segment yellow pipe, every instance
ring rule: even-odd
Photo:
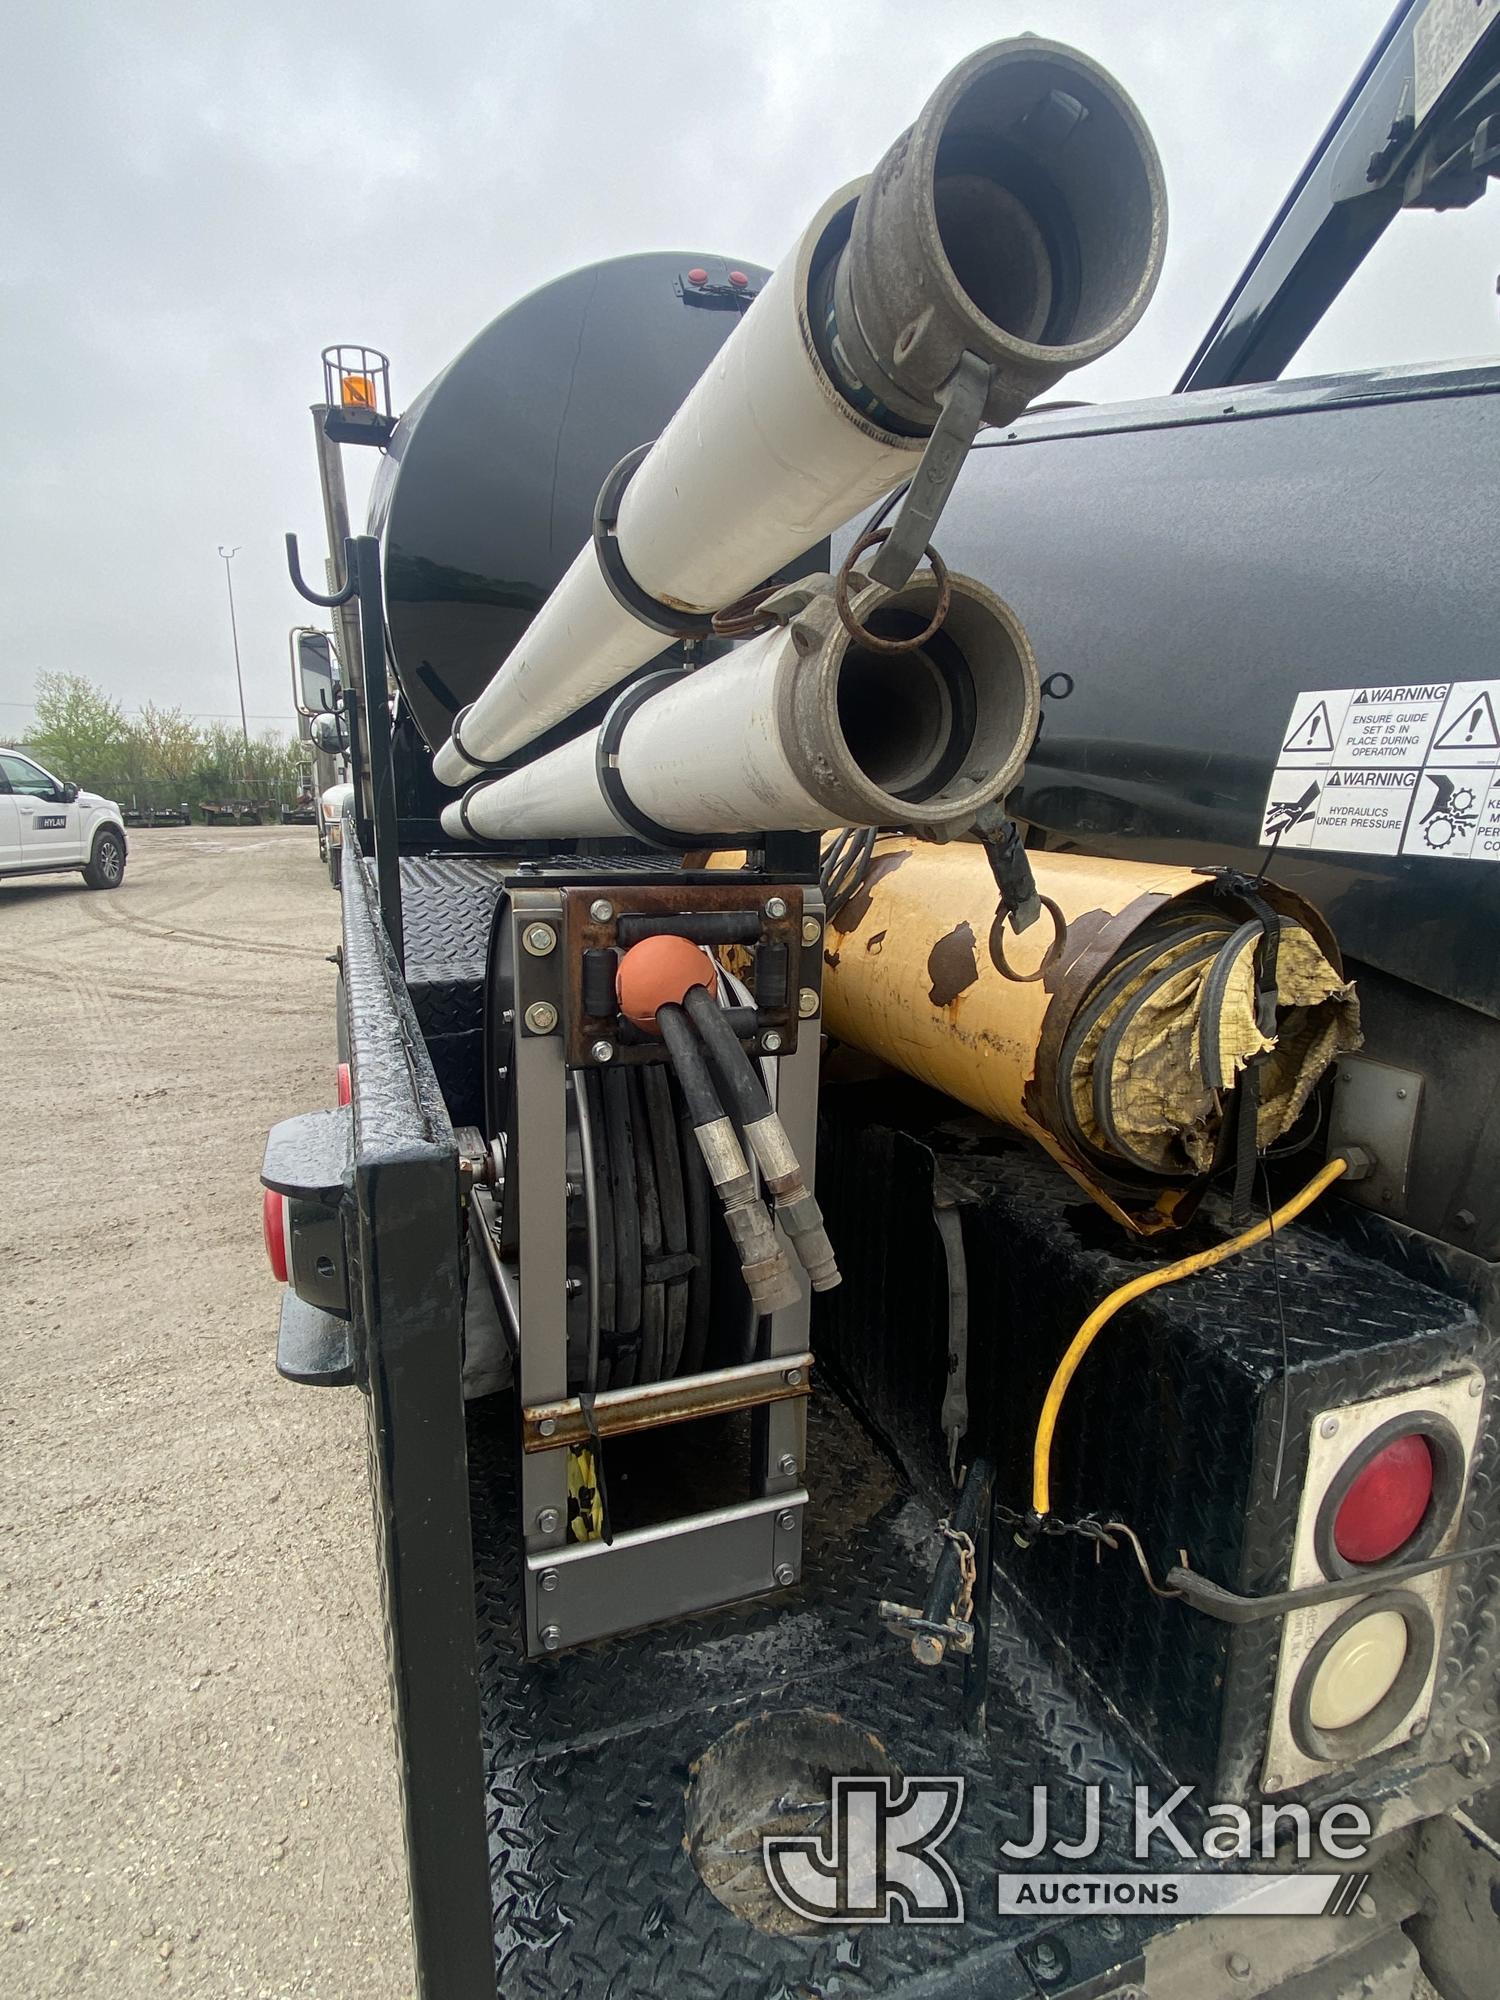
[[[892,1064],[989,1117],[1050,1143],[1052,1136],[1033,1116],[1024,1099],[1055,982],[1017,983],[1003,978],[991,961],[987,942],[997,894],[985,851],[974,842],[928,843],[897,835],[879,841],[868,884],[829,925],[825,953],[824,1012],[829,1033]],[[1205,890],[1204,879],[1188,869],[1050,852],[1031,857],[1039,888],[1060,905],[1069,927],[1068,961],[1106,919],[1146,897],[1143,912],[1172,897]],[[1015,970],[1024,974],[1036,968],[1053,939],[1052,921],[1045,914],[1025,934],[1007,933],[1006,953]]]
[[[1103,1327],[1127,1304],[1156,1289],[1215,1266],[1269,1238],[1306,1210],[1327,1188],[1347,1171],[1348,1161],[1341,1157],[1330,1160],[1303,1188],[1269,1216],[1230,1239],[1130,1281],[1113,1292],[1085,1319],[1058,1365],[1046,1394],[1036,1432],[1033,1455],[1032,1508],[1041,1517],[1050,1513],[1050,1461],[1057,1420],[1066,1392],[1077,1370]]]
[[[1038,1142],[1121,1225],[1146,1236],[1182,1222],[1220,1128],[1225,1093],[1198,1066],[1197,974],[1186,962],[1205,923],[1229,922],[1203,875],[1188,868],[1042,851],[1030,856],[1038,890],[1061,910],[1068,930],[1057,964],[1030,983],[1003,976],[990,951],[997,892],[988,859],[979,844],[888,836],[879,841],[862,883],[829,921],[825,939],[824,1017],[829,1033]],[[1288,922],[1280,954],[1280,983],[1297,1031],[1263,1082],[1262,1123],[1274,1138],[1296,1114],[1319,1070],[1343,1047],[1356,1045],[1355,1013],[1320,921],[1299,899],[1270,887],[1265,892]],[[1154,952],[1140,975],[1172,980],[1173,954],[1184,957],[1184,972],[1129,1049],[1110,1058],[1107,1101],[1129,1136],[1121,1143],[1099,1130],[1092,1065],[1103,1032],[1078,1011],[1143,935]],[[1262,1049],[1247,980],[1252,954],[1245,945],[1236,960],[1239,982],[1214,1024],[1240,1059]],[[1005,932],[1004,955],[1011,972],[1024,976],[1044,963],[1055,940],[1054,920],[1047,913],[1026,933]],[[1068,1043],[1076,1019],[1084,1039]]]

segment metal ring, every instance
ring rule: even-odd
[[[492,780],[482,777],[470,784],[463,792],[458,802],[459,817],[464,828],[472,839],[487,841],[490,837],[482,833],[472,825],[469,818],[468,809],[471,799],[480,791],[486,788]]]
[[[995,968],[1003,977],[1015,983],[1033,983],[1043,979],[1059,961],[1067,936],[1066,918],[1056,901],[1048,896],[1039,894],[1038,900],[1053,921],[1054,937],[1038,967],[1029,974],[1018,973],[1010,966],[1005,956],[1003,935],[1011,912],[1003,910],[997,913],[989,934],[989,952]]]
[[[627,454],[608,474],[596,499],[592,523],[593,544],[603,579],[613,597],[642,624],[673,639],[699,639],[711,636],[714,628],[710,616],[673,607],[650,595],[629,573],[615,535],[621,503],[631,477],[654,448],[650,441]]]
[[[465,762],[481,770],[493,768],[488,761],[477,756],[467,749],[461,738],[461,730],[464,723],[470,715],[474,704],[470,703],[459,709],[450,721],[449,738],[454,747]]]
[[[646,675],[629,685],[617,696],[601,723],[595,743],[595,767],[602,794],[625,834],[670,853],[679,853],[714,842],[711,837],[667,828],[650,817],[631,800],[614,760],[627,723],[642,703],[669,684],[682,678],[682,671],[668,667]]]
[[[779,621],[761,609],[765,601],[783,586],[778,582],[768,582],[746,593],[740,598],[713,614],[711,622],[714,634],[723,637],[744,637],[770,629]]]
[[[835,578],[835,604],[842,624],[852,639],[876,652],[898,654],[918,649],[941,629],[951,606],[952,590],[947,568],[934,548],[928,544],[924,552],[938,585],[937,603],[930,624],[917,635],[894,639],[877,637],[855,619],[849,603],[849,580],[855,564],[864,553],[887,540],[891,532],[889,528],[878,528],[865,533],[850,549]]]

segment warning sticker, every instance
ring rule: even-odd
[[[1294,703],[1265,802],[1261,839],[1281,846],[1315,851],[1419,855],[1428,858],[1500,861],[1500,681],[1395,685],[1305,692]]]

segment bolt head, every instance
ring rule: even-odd
[[[783,1038],[777,1030],[770,1030],[761,1036],[761,1046],[765,1052],[774,1054],[780,1051],[783,1045]]]
[[[592,920],[598,923],[607,923],[613,918],[614,912],[613,905],[605,899],[596,899],[589,905],[589,914]]]
[[[543,1628],[540,1634],[541,1642],[544,1649],[549,1652],[555,1652],[560,1648],[562,1641],[561,1628],[554,1624],[549,1624]]]
[[[1477,1399],[1482,1396],[1484,1389],[1484,1382],[1482,1377],[1476,1374],[1470,1377],[1468,1385],[1468,1393],[1471,1398]]]
[[[795,1572],[790,1564],[782,1563],[776,1566],[774,1573],[776,1583],[782,1587],[787,1587],[795,1582]]]
[[[1056,1978],[1062,1970],[1063,1961],[1057,1947],[1049,1940],[1043,1939],[1036,1944],[1032,1956],[1033,1965],[1038,1976],[1045,1980]]]
[[[802,1379],[802,1372],[799,1367],[788,1368],[784,1373],[784,1381],[789,1386],[796,1386],[800,1384]]]
[[[779,1529],[784,1532],[794,1532],[796,1525],[796,1516],[794,1511],[786,1510],[779,1514],[777,1518],[777,1524]]]
[[[523,948],[533,956],[546,956],[555,949],[557,942],[557,934],[551,926],[543,923],[536,923],[527,926],[523,933]]]
[[[551,1033],[556,1028],[558,1016],[556,1007],[550,1002],[541,1001],[534,1003],[527,1008],[525,1015],[526,1026],[534,1033],[543,1034]]]
[[[591,1046],[591,1055],[596,1062],[603,1064],[613,1060],[615,1052],[613,1045],[608,1040],[598,1039]]]
[[[550,1534],[556,1531],[559,1525],[559,1512],[550,1506],[539,1510],[536,1519],[537,1530],[544,1534]]]
[[[803,919],[802,928],[802,943],[806,946],[815,946],[819,941],[822,934],[822,926],[816,918],[808,917]]]
[[[539,1587],[543,1592],[550,1593],[555,1592],[559,1585],[559,1572],[554,1569],[549,1569],[542,1572],[539,1578]]]
[[[1249,1979],[1252,1969],[1250,1961],[1242,1952],[1231,1952],[1226,1959],[1226,1968],[1232,1977],[1242,1980]]]
[[[798,1468],[797,1461],[794,1456],[787,1454],[779,1458],[777,1470],[782,1476],[791,1477],[796,1475]]]
[[[767,900],[764,906],[765,915],[773,920],[783,918],[787,915],[788,906],[785,900],[778,896],[773,896]]]
[[[813,1018],[819,1011],[819,997],[815,988],[804,987],[799,990],[798,1001],[798,1016],[803,1019]]]
[[[1334,1416],[1327,1416],[1321,1422],[1319,1428],[1321,1437],[1332,1438],[1337,1434],[1340,1427],[1338,1418]]]
[[[543,1417],[538,1424],[538,1434],[543,1437],[549,1437],[555,1434],[556,1428],[556,1420],[551,1417]]]

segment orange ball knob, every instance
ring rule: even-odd
[[[654,1031],[657,1008],[666,1003],[680,1004],[693,986],[713,987],[716,978],[714,966],[701,948],[681,936],[667,934],[645,938],[625,951],[617,972],[617,994],[622,1013],[634,1026],[644,1031]]]

